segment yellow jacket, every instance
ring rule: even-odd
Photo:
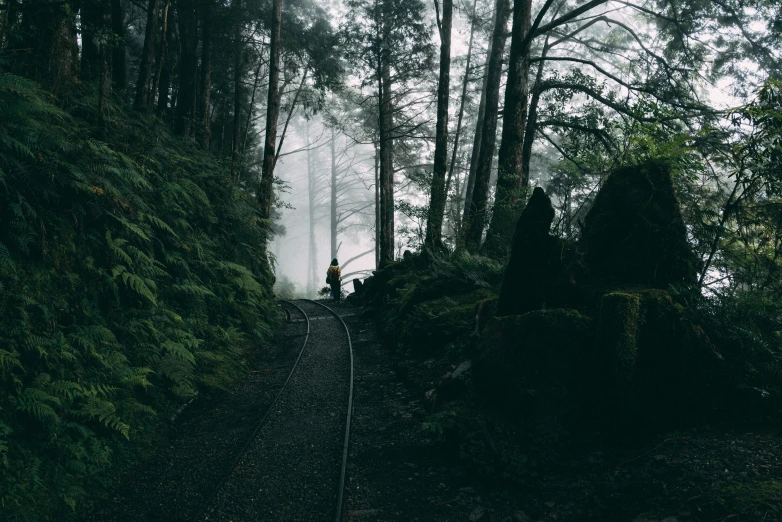
[[[327,275],[327,277],[332,280],[341,281],[341,270],[339,266],[333,265],[328,268]]]

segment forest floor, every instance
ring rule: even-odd
[[[782,433],[708,428],[665,434],[621,445],[602,444],[576,450],[566,461],[553,462],[530,480],[487,479],[460,459],[456,450],[438,442],[422,427],[427,418],[422,394],[461,361],[444,359],[403,359],[383,347],[372,324],[362,319],[361,310],[348,304],[328,304],[345,319],[351,334],[355,357],[355,396],[343,515],[343,521],[492,521],[503,522],[609,520],[641,522],[662,521],[782,521]],[[279,333],[274,345],[254,353],[247,381],[233,390],[202,397],[177,420],[169,441],[158,454],[127,475],[110,501],[93,512],[91,520],[192,520],[236,451],[251,426],[268,406],[299,351],[304,333],[303,322],[291,322]],[[211,519],[241,520],[329,520],[320,514],[288,511],[283,514],[235,511],[227,518],[210,509]],[[312,342],[319,343],[317,354],[344,342],[335,334],[312,329]],[[262,491],[270,473],[243,474],[241,491]],[[276,486],[289,504],[295,504],[304,484],[296,480]],[[313,409],[293,408],[294,427],[312,424]],[[262,437],[292,438],[290,429],[258,434]],[[322,451],[329,451],[328,461],[334,463],[340,446],[329,443]],[[277,461],[265,465],[283,466]]]

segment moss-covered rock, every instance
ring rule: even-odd
[[[661,164],[649,163],[642,165],[617,169],[606,180],[585,219],[583,236],[579,246],[584,255],[584,260],[591,276],[621,285],[644,285],[663,289],[670,285],[687,285],[695,282],[698,262],[687,241],[686,230],[675,192],[669,168]]]
[[[534,311],[520,316],[494,317],[488,323],[479,342],[475,371],[478,388],[486,393],[492,402],[499,410],[540,430],[557,430],[578,417],[582,400],[581,389],[584,378],[581,368],[590,336],[589,320],[575,310],[555,309]]]
[[[517,223],[512,243],[511,255],[504,277],[497,307],[497,315],[516,315],[543,308],[552,298],[554,287],[564,267],[561,258],[562,245],[560,241],[549,233],[555,213],[550,200],[541,187],[536,187]]]

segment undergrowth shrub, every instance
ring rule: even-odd
[[[0,371],[0,519],[9,521],[61,519],[88,508],[88,499],[108,486],[121,459],[139,453],[128,449],[149,439],[179,402],[195,394],[199,386],[224,387],[239,377],[246,346],[267,340],[273,326],[273,278],[262,250],[264,230],[251,197],[237,189],[216,157],[197,151],[195,145],[173,138],[156,118],[126,115],[118,104],[108,106],[109,143],[94,138],[89,97],[75,96],[68,112],[51,104],[49,95],[27,80],[6,73],[0,75]]]

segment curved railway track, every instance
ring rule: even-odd
[[[280,446],[299,444],[299,450],[311,444],[314,449],[322,434],[319,430],[333,431],[333,425],[323,428],[323,417],[336,416],[332,411],[328,416],[320,409],[307,408],[307,394],[340,396],[340,391],[328,388],[340,385],[324,374],[340,355],[328,338],[328,330],[332,327],[322,328],[325,318],[331,316],[338,321],[347,341],[347,358],[349,366],[344,434],[340,441],[341,455],[336,493],[336,505],[332,515],[337,522],[341,521],[353,404],[354,370],[353,348],[348,327],[339,315],[326,305],[312,300],[297,300],[302,306],[290,301],[281,301],[294,308],[306,324],[306,334],[303,344],[286,380],[260,420],[255,424],[228,468],[196,512],[196,520],[242,520],[254,513],[253,519],[277,520],[279,518],[263,518],[271,514],[273,508],[262,514],[253,508],[236,509],[235,505],[250,500],[263,504],[264,487],[268,489],[264,479],[271,479],[269,475],[259,476],[266,470],[253,461],[266,462],[263,452],[273,455]],[[304,502],[295,516],[297,520],[324,520],[323,508],[325,497],[332,496],[319,491],[312,505],[321,508],[317,514],[305,512],[309,507]],[[294,497],[300,491],[292,491],[293,482],[289,482],[287,488],[277,489],[271,486],[272,493],[276,493],[278,502]],[[318,468],[325,468],[326,475],[332,463],[316,462],[313,467],[321,490],[328,489],[327,477],[321,477]],[[286,423],[294,425],[312,440],[301,439],[299,431],[287,432],[280,427]],[[320,413],[320,426],[315,419],[307,435],[307,414]],[[305,303],[328,313],[325,317],[310,310],[309,315],[303,307]],[[283,507],[272,516],[279,517],[282,511],[291,516],[291,504]],[[293,311],[283,307],[289,322],[293,320]],[[308,458],[327,460],[327,455],[319,454]],[[260,486],[259,490],[248,487],[249,483]],[[269,426],[272,415],[276,426]],[[317,385],[325,386],[323,390],[316,390]],[[301,391],[302,386],[314,389]],[[324,450],[322,443],[317,449]],[[312,375],[320,378],[308,379]],[[338,406],[344,412],[345,406]]]

